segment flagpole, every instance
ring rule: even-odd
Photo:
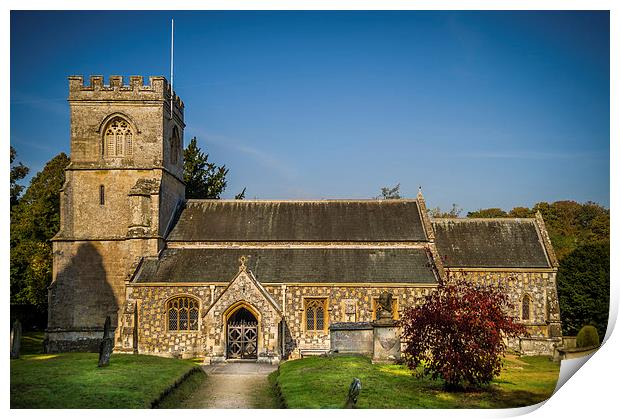
[[[173,117],[173,98],[174,92],[173,88],[174,80],[174,68],[173,64],[174,60],[174,19],[171,19],[171,51],[170,74],[170,83],[171,87],[170,92],[170,119],[174,118]]]

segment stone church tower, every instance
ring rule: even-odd
[[[48,351],[96,349],[106,316],[111,316],[113,325],[117,325],[117,316],[125,301],[125,286],[141,257],[151,255],[155,257],[164,246],[164,239],[178,209],[184,200],[183,159],[184,106],[164,77],[150,77],[149,83],[145,85],[141,76],[132,76],[126,86],[121,76],[111,76],[107,86],[101,76],[90,77],[90,85],[84,85],[82,76],[71,76],[69,80],[71,162],[66,171],[66,179],[61,195],[61,225],[59,233],[53,239],[54,264],[53,281],[49,290],[49,312],[47,342]]]

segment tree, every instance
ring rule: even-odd
[[[16,151],[13,146],[10,146],[10,166],[11,164],[10,173],[10,204],[11,208],[17,203],[24,186],[17,184],[17,182],[25,177],[29,172],[29,168],[22,164],[21,162],[13,166],[14,161],[16,157]]]
[[[400,183],[399,183],[393,187],[382,187],[381,190],[381,195],[375,198],[378,199],[400,199],[402,198],[400,194]]]
[[[219,199],[227,185],[226,176],[229,170],[224,166],[218,166],[208,161],[209,154],[204,154],[198,146],[196,137],[194,137],[184,151],[184,180],[186,184],[186,198],[190,199],[194,198],[201,199]]]
[[[45,308],[47,304],[47,288],[51,282],[52,276],[52,248],[50,240],[59,230],[60,222],[60,203],[59,194],[64,182],[64,171],[70,160],[65,154],[61,153],[48,162],[42,171],[35,176],[23,196],[11,211],[11,225],[10,234],[11,252],[10,256],[11,260],[10,278],[11,282],[11,303],[20,303],[31,304],[39,308]]]
[[[242,191],[236,195],[235,194],[235,199],[237,200],[241,200],[245,199],[245,194],[246,190],[245,186]]]
[[[489,218],[506,217],[531,218],[535,216],[536,212],[540,211],[542,215],[553,246],[557,256],[560,261],[579,246],[584,244],[609,241],[610,231],[610,215],[609,210],[593,202],[587,202],[583,204],[573,201],[557,201],[552,203],[540,202],[530,209],[526,207],[515,207],[507,213],[499,208],[489,208],[471,212],[466,215],[471,218]]]
[[[402,337],[405,344],[403,358],[408,367],[413,370],[422,367],[420,374],[443,379],[447,390],[456,390],[468,385],[477,386],[487,384],[500,373],[502,364],[501,356],[505,349],[504,338],[521,336],[526,334],[525,328],[505,313],[510,307],[507,295],[497,288],[484,287],[461,279],[445,283],[441,282],[436,291],[425,297],[423,304],[406,308],[399,323],[402,328]]]
[[[195,136],[184,151],[184,180],[186,184],[186,192],[185,194],[187,199],[219,199],[226,188],[227,184],[226,177],[229,171],[225,165],[219,166],[208,161],[209,155],[202,152]],[[239,194],[235,195],[235,199],[245,199],[245,187]]]
[[[574,336],[585,325],[592,325],[596,327],[601,337],[605,335],[609,313],[610,273],[610,246],[608,242],[604,243],[587,244],[580,246],[563,259],[558,271],[557,278],[558,293],[564,334]]]
[[[431,209],[428,210],[429,214],[432,218],[458,218],[462,210],[458,206],[458,205],[453,203],[452,205],[452,209],[450,211],[446,212],[442,212],[442,210],[438,207]]]
[[[486,209],[480,209],[476,211],[466,213],[468,218],[503,218],[508,217],[508,213],[503,210],[499,208],[490,208]]]

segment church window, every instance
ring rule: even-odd
[[[306,330],[315,332],[320,331],[325,331],[327,324],[327,299],[323,298],[311,298],[305,300],[305,306]]]
[[[100,205],[105,205],[105,189],[104,185],[100,185],[99,188],[99,201]]]
[[[198,317],[199,304],[197,300],[191,297],[179,297],[169,300],[166,307],[167,315],[168,331],[189,331],[198,330]]]
[[[178,130],[174,125],[172,135],[170,141],[170,157],[171,163],[176,165],[178,161],[178,157],[180,152],[180,138]]]
[[[108,123],[104,132],[104,157],[118,157],[133,155],[133,132],[131,127],[127,121],[118,116],[111,119]]]
[[[526,295],[523,296],[522,303],[522,311],[521,316],[522,320],[527,321],[531,319],[530,313],[531,307],[531,300],[530,296],[526,294]]]

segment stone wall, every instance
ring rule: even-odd
[[[209,286],[139,287],[129,286],[127,292],[127,300],[137,302],[137,347],[139,353],[173,357],[188,357],[205,354],[207,328],[203,320],[202,314],[211,304],[211,294]],[[178,332],[178,331],[169,332],[166,322],[166,302],[171,298],[177,296],[191,296],[198,300],[200,305],[199,314],[199,325],[197,331]]]
[[[512,306],[509,310],[509,315],[513,316],[526,327],[529,337],[521,339],[513,339],[509,341],[509,346],[513,349],[522,353],[531,355],[536,354],[553,355],[553,346],[561,343],[561,327],[558,296],[557,297],[556,274],[554,270],[534,272],[514,271],[491,271],[456,269],[449,269],[447,272],[450,278],[464,278],[488,286],[498,287],[506,293]],[[522,302],[525,295],[529,296],[531,300],[529,320],[522,320]]]
[[[136,302],[138,313],[138,352],[168,356],[206,356],[209,360],[216,361],[225,359],[225,320],[230,307],[241,301],[248,302],[260,315],[259,355],[273,360],[282,353],[282,333],[279,314],[249,279],[232,284],[227,290],[227,283],[179,286],[153,286],[129,285],[127,299]],[[405,307],[418,304],[435,288],[429,286],[393,287],[381,286],[301,285],[266,284],[262,286],[280,308],[285,322],[284,337],[284,358],[294,359],[301,357],[304,351],[314,353],[333,349],[328,326],[333,323],[344,322],[373,322],[373,301],[384,291],[392,293],[397,302],[398,312],[402,314]],[[554,297],[555,273],[493,272],[451,272],[455,276],[466,276],[471,279],[489,284],[504,284],[510,287],[508,293],[514,304],[520,303],[521,294],[528,293],[532,298],[532,320],[526,323],[531,338],[511,340],[508,346],[525,354],[552,354],[557,339],[551,327],[555,321],[553,302],[547,300]],[[167,332],[166,327],[165,303],[169,298],[182,295],[192,295],[200,301],[200,315],[199,330],[192,332]],[[326,298],[328,310],[326,331],[305,331],[304,298]],[[514,317],[519,315],[516,306],[511,312]],[[214,301],[215,305],[207,312]]]
[[[67,347],[67,340],[75,340],[78,348],[83,348],[85,344],[79,341],[92,339],[96,341],[101,338],[106,316],[111,316],[113,326],[117,324],[117,314],[125,299],[125,283],[133,261],[128,241],[118,241],[57,241],[53,242],[54,261],[53,281],[49,288],[48,300],[49,306],[47,330],[51,348],[57,351]],[[96,349],[94,341],[85,345]]]
[[[291,358],[300,358],[303,351],[318,350],[328,351],[330,347],[330,337],[327,329],[323,332],[306,332],[304,321],[304,298],[327,298],[328,304],[328,323],[357,321],[366,322],[372,321],[373,299],[378,298],[383,291],[391,292],[398,303],[398,309],[401,314],[404,307],[418,304],[424,296],[431,292],[435,288],[430,286],[395,287],[351,286],[285,285],[285,306],[283,310],[286,321],[285,340],[285,354]],[[283,302],[283,286],[264,286],[274,297],[279,302]],[[352,318],[345,302],[353,302],[355,306],[355,316]]]

